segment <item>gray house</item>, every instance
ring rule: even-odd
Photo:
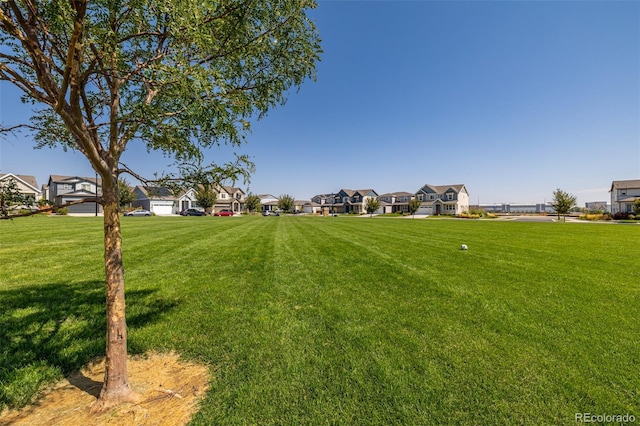
[[[94,199],[101,194],[101,180],[95,178],[72,176],[50,175],[47,185],[43,185],[43,196],[51,203],[55,205],[61,205],[77,201]],[[79,213],[90,214],[102,213],[103,210],[101,205],[94,202],[87,202],[80,204],[72,205],[68,207],[69,213],[75,214]]]
[[[438,186],[426,184],[415,193],[416,198],[422,202],[417,214],[440,215],[455,215],[469,211],[469,195],[464,184]]]

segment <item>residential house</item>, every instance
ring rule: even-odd
[[[366,213],[366,203],[369,198],[377,198],[378,194],[372,189],[362,189],[358,190],[342,189],[333,197],[333,203],[328,203],[329,213],[363,214]]]
[[[322,212],[322,205],[318,203],[311,201],[305,201],[302,205],[302,211],[303,213],[312,214],[318,214]]]
[[[0,187],[12,181],[15,183],[17,189],[21,194],[30,199],[30,202],[33,206],[41,197],[41,192],[38,188],[35,176],[27,175],[16,175],[12,173],[0,174]],[[18,208],[28,207],[26,206],[15,206]]]
[[[174,212],[178,213],[184,210],[190,209],[194,209],[204,211],[199,205],[196,198],[196,192],[194,188],[189,188],[189,189],[180,193],[177,197],[175,204],[175,208]]]
[[[383,209],[383,213],[408,213],[409,209],[408,204],[416,195],[408,192],[394,192],[380,195],[378,199],[380,202]]]
[[[426,184],[416,192],[415,197],[422,202],[420,207],[416,214],[431,215],[455,215],[469,211],[469,195],[464,184],[437,186]]]
[[[278,210],[278,198],[270,194],[259,194],[258,197],[260,199],[261,209],[262,212],[269,211],[274,211]]]
[[[136,186],[134,189],[134,197],[135,199],[132,204],[133,207],[139,207],[147,210],[156,215],[171,215],[178,212],[179,204],[177,198],[169,188],[144,186]]]
[[[101,195],[101,179],[97,179],[93,177],[65,176],[58,175],[50,175],[47,185],[43,186],[43,195],[49,202],[55,205],[63,205],[69,203],[95,199]],[[88,202],[67,206],[69,214],[97,214],[103,211],[102,206],[97,202]]]
[[[245,207],[245,192],[239,188],[230,186],[221,186],[217,191],[217,199],[213,210],[216,212],[224,209],[231,210],[236,214],[241,213]]]
[[[144,208],[157,215],[166,215],[179,214],[180,211],[191,208],[202,210],[197,201],[196,192],[193,188],[188,189],[176,195],[167,188],[157,187],[153,187],[137,186],[134,190],[136,200],[132,206]],[[231,210],[235,213],[240,213],[244,209],[245,201],[245,194],[242,189],[230,186],[220,186],[215,188],[216,196],[216,202],[212,209],[212,213],[225,209]]]
[[[640,180],[622,180],[620,181],[613,181],[610,189],[611,199],[611,214],[622,213],[632,213],[634,202],[640,198]]]

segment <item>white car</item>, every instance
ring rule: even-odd
[[[151,216],[151,212],[147,210],[143,209],[136,209],[138,210],[134,210],[127,212],[124,213],[124,216]]]

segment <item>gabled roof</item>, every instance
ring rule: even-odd
[[[244,192],[241,188],[229,186],[224,186],[222,187],[227,193],[231,194],[230,195],[239,191],[243,193],[241,194],[244,194]]]
[[[152,198],[159,199],[172,199],[176,197],[174,195],[168,188],[160,187],[136,186],[135,188],[140,192],[146,197],[150,199]]]
[[[335,195],[339,195],[340,193],[344,193],[347,197],[352,197],[357,194],[360,194],[361,196],[365,196],[372,192],[377,195],[377,193],[372,189],[360,189],[356,190],[346,189],[342,189]]]
[[[12,177],[15,179],[19,180],[24,184],[32,188],[37,192],[39,192],[37,182],[35,176],[27,175],[16,175],[12,173],[8,173],[0,175],[0,180],[8,179]]]
[[[362,196],[367,196],[371,193],[373,193],[377,196],[378,195],[376,191],[372,189],[359,189],[361,190],[356,190],[355,193],[359,194]]]
[[[640,180],[623,180],[621,181],[613,181],[612,184],[611,188],[609,192],[611,192],[615,189],[623,189],[636,188],[640,188]]]
[[[446,192],[451,189],[457,193],[463,192],[467,192],[464,184],[446,185],[434,186],[436,185],[425,184],[416,192],[433,192],[438,194],[442,194]],[[428,189],[428,191],[424,189]]]
[[[63,183],[83,181],[87,181],[96,184],[101,185],[101,178],[96,179],[95,177],[84,177],[74,176],[54,175],[50,175],[49,180],[49,185],[52,183]]]
[[[388,196],[397,197],[408,196],[412,196],[415,194],[407,192],[402,192],[402,191],[400,192],[396,192],[381,194],[380,197],[390,197]]]

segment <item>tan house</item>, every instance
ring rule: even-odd
[[[16,175],[12,173],[0,174],[0,187],[12,181],[14,182],[18,191],[24,196],[29,199],[31,204],[34,205],[41,197],[41,192],[38,188],[35,176],[26,175]],[[23,208],[28,206],[17,206],[17,208]]]
[[[613,181],[610,189],[611,199],[611,214],[622,213],[633,213],[633,206],[636,200],[640,199],[640,180],[622,180],[620,181]]]

